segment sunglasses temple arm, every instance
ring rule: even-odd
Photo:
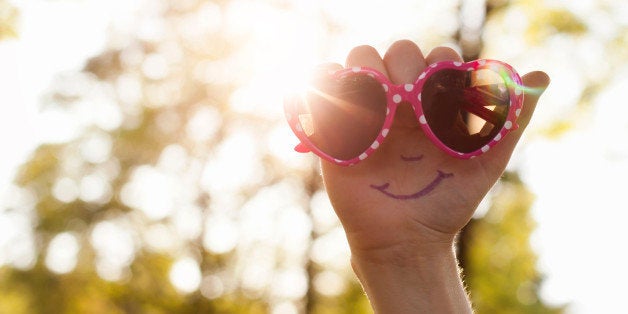
[[[465,110],[495,125],[499,124],[503,121],[500,115],[491,110],[486,108],[488,106],[505,101],[505,100],[488,91],[478,87],[472,87],[464,90],[464,97],[467,101],[462,106]]]
[[[300,143],[295,146],[294,149],[296,152],[303,153],[307,153],[311,151],[306,145],[300,142]]]
[[[483,119],[484,120],[496,125],[500,124],[502,119],[496,114],[492,111],[483,107],[469,102],[467,102],[462,105],[463,109]]]

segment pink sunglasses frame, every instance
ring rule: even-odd
[[[349,75],[364,74],[372,77],[382,84],[387,98],[387,110],[385,120],[378,135],[372,144],[358,156],[348,160],[341,160],[333,157],[317,148],[308,138],[301,126],[296,112],[294,100],[288,99],[284,102],[284,109],[287,121],[293,131],[300,141],[295,150],[302,153],[313,152],[321,158],[341,166],[352,166],[374,153],[387,136],[392,125],[397,107],[401,102],[407,102],[411,104],[422,129],[426,136],[439,148],[451,156],[463,159],[470,159],[487,152],[494,146],[509,132],[518,128],[516,121],[521,112],[524,97],[522,80],[518,73],[509,65],[501,61],[486,59],[479,59],[467,63],[451,61],[442,61],[430,65],[420,74],[413,84],[393,84],[385,75],[374,69],[366,67],[355,67],[342,69],[332,73],[330,79],[341,79]],[[446,69],[452,69],[468,71],[473,71],[483,69],[489,69],[499,74],[503,77],[509,92],[510,103],[505,122],[501,129],[487,144],[476,150],[468,153],[458,152],[445,145],[432,131],[423,113],[421,95],[423,86],[430,76],[437,72]]]

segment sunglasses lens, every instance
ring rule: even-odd
[[[490,142],[502,128],[506,120],[510,105],[509,90],[501,74],[490,69],[481,69],[474,71],[464,71],[452,69],[445,69],[437,72],[430,76],[423,87],[422,98],[422,106],[427,123],[432,131],[440,141],[450,148],[461,153],[469,153],[479,149]]]
[[[361,74],[354,74],[338,80],[326,80],[316,83],[297,107],[298,119],[301,127],[308,138],[317,148],[334,158],[341,160],[349,160],[357,157],[366,151],[375,140],[383,127],[386,115],[386,94],[381,84],[372,77]]]

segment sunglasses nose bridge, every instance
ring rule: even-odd
[[[415,91],[417,88],[414,84],[410,83],[395,85],[391,86],[389,93],[392,101],[396,106],[404,102],[406,102],[414,106],[417,102],[417,92]]]
[[[406,84],[392,85],[389,91],[389,96],[392,106],[396,110],[401,104],[408,104],[413,110],[415,114],[419,114],[420,109],[417,109],[421,99],[419,86],[418,88],[417,85],[410,83],[404,83]]]
[[[391,121],[394,125],[402,127],[415,127],[418,123],[416,116],[417,115],[418,93],[417,87],[413,84],[408,83],[404,84],[390,86],[388,93],[389,97],[391,112]]]

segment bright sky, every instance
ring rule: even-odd
[[[545,69],[553,79],[552,85],[542,100],[526,140],[527,145],[519,151],[511,166],[520,169],[524,180],[537,196],[533,211],[539,225],[533,236],[533,244],[540,254],[539,267],[547,275],[542,294],[551,302],[573,302],[569,313],[609,313],[625,307],[623,294],[628,277],[623,264],[628,254],[624,240],[628,238],[628,208],[625,203],[625,182],[628,175],[627,106],[623,105],[628,84],[628,66],[618,69],[605,88],[593,101],[593,108],[575,116],[576,129],[557,139],[544,139],[535,131],[568,112],[579,96],[584,76],[595,77],[597,67],[603,67],[604,48],[598,38],[610,38],[619,25],[627,26],[628,22],[626,6],[605,14],[595,9],[595,1],[553,1],[558,5],[571,5],[576,13],[585,12],[592,29],[590,36],[577,42],[568,38],[556,38],[543,47],[530,50],[526,58],[504,49],[522,44],[516,36],[527,23],[516,10],[510,13],[510,29],[487,30],[487,36],[492,36],[486,52],[492,57],[508,59],[522,72],[534,69]],[[45,134],[65,123],[64,117],[41,115],[38,111],[40,97],[56,74],[80,69],[85,59],[101,51],[106,44],[107,28],[112,21],[124,25],[142,5],[142,1],[76,1],[66,0],[52,1],[35,0],[15,2],[21,10],[20,39],[0,42],[0,140],[7,148],[0,157],[0,193],[5,193],[16,168],[43,139]],[[250,49],[265,45],[280,26],[264,22],[273,21],[295,26],[278,35],[279,40],[272,49],[262,50],[253,79],[234,94],[232,107],[237,111],[251,110],[240,105],[255,96],[264,95],[269,114],[280,114],[280,97],[268,93],[268,83],[279,62],[294,62],[295,68],[304,69],[320,61],[341,61],[352,46],[368,43],[382,51],[391,40],[408,37],[417,38],[424,47],[434,47],[457,26],[442,24],[452,14],[456,1],[420,2],[423,8],[402,0],[387,2],[383,10],[377,1],[361,4],[360,15],[349,1],[295,1],[300,15],[292,16],[274,11],[262,2],[235,0],[221,20],[235,36],[253,29],[257,37],[252,40]],[[133,241],[115,223],[101,222],[94,230],[91,240],[94,246],[114,252],[117,257],[108,259],[96,266],[105,270],[128,263],[134,251]],[[326,38],[317,30],[315,10],[324,10],[333,21],[347,27],[329,44],[331,60],[319,60],[311,46],[293,43],[311,37],[319,45]],[[186,257],[176,262],[170,274],[172,283],[182,292],[194,290],[200,285],[198,267],[194,261]],[[220,233],[230,235],[223,243],[210,233],[204,237],[206,246],[218,252],[232,249],[238,237],[227,217],[218,215]],[[19,232],[19,217],[10,217],[0,211],[0,248],[7,244],[2,241]],[[65,248],[76,255],[76,238],[69,232],[56,237],[51,246]],[[52,270],[61,273],[73,268],[72,261],[52,255],[45,260]],[[142,173],[162,184],[154,187],[167,189],[178,183],[169,181],[158,169],[142,168]],[[294,142],[278,130],[273,150],[283,151]],[[125,248],[112,248],[104,238],[112,234],[118,234],[117,242],[131,243]],[[314,259],[330,260],[338,256],[324,250],[315,253]],[[158,218],[169,214],[167,208],[146,212],[149,217]],[[441,34],[424,35],[420,30],[437,24]],[[174,232],[158,224],[148,231],[161,235]],[[154,208],[147,199],[135,198],[138,208]],[[279,193],[270,189],[259,194],[260,202]],[[285,272],[285,284],[298,283],[293,273]],[[234,147],[227,142],[220,150],[232,157]],[[376,12],[387,19],[373,21],[365,12]],[[315,217],[325,217],[325,206],[315,207]],[[273,214],[269,211],[249,211],[253,218],[263,220],[259,213]],[[299,50],[303,60],[285,59]],[[328,241],[333,242],[344,237],[333,232]],[[325,273],[326,282],[333,282],[334,273]],[[128,187],[128,193],[133,193],[134,184],[142,185],[139,179]],[[199,211],[190,208],[190,219],[194,220]],[[296,209],[289,217],[303,220]],[[579,62],[564,57],[568,50]],[[236,167],[238,171],[255,171],[244,167]],[[148,243],[155,246],[167,246],[169,243]],[[213,167],[220,169],[226,166],[217,162]],[[120,274],[100,272],[117,278]],[[249,282],[253,287],[265,282]],[[219,188],[207,183],[207,189]],[[319,195],[316,202],[324,204]]]
[[[129,11],[133,6],[123,1],[41,1],[16,1],[22,17],[19,27],[19,40],[0,41],[0,82],[2,89],[0,96],[0,129],[0,141],[12,149],[4,151],[0,159],[0,186],[4,186],[11,177],[16,165],[27,159],[27,155],[35,148],[38,142],[45,138],[44,133],[55,126],[38,115],[40,109],[39,100],[45,90],[49,87],[54,76],[67,71],[80,70],[88,56],[96,54],[105,47],[106,30],[111,18],[121,10]]]

